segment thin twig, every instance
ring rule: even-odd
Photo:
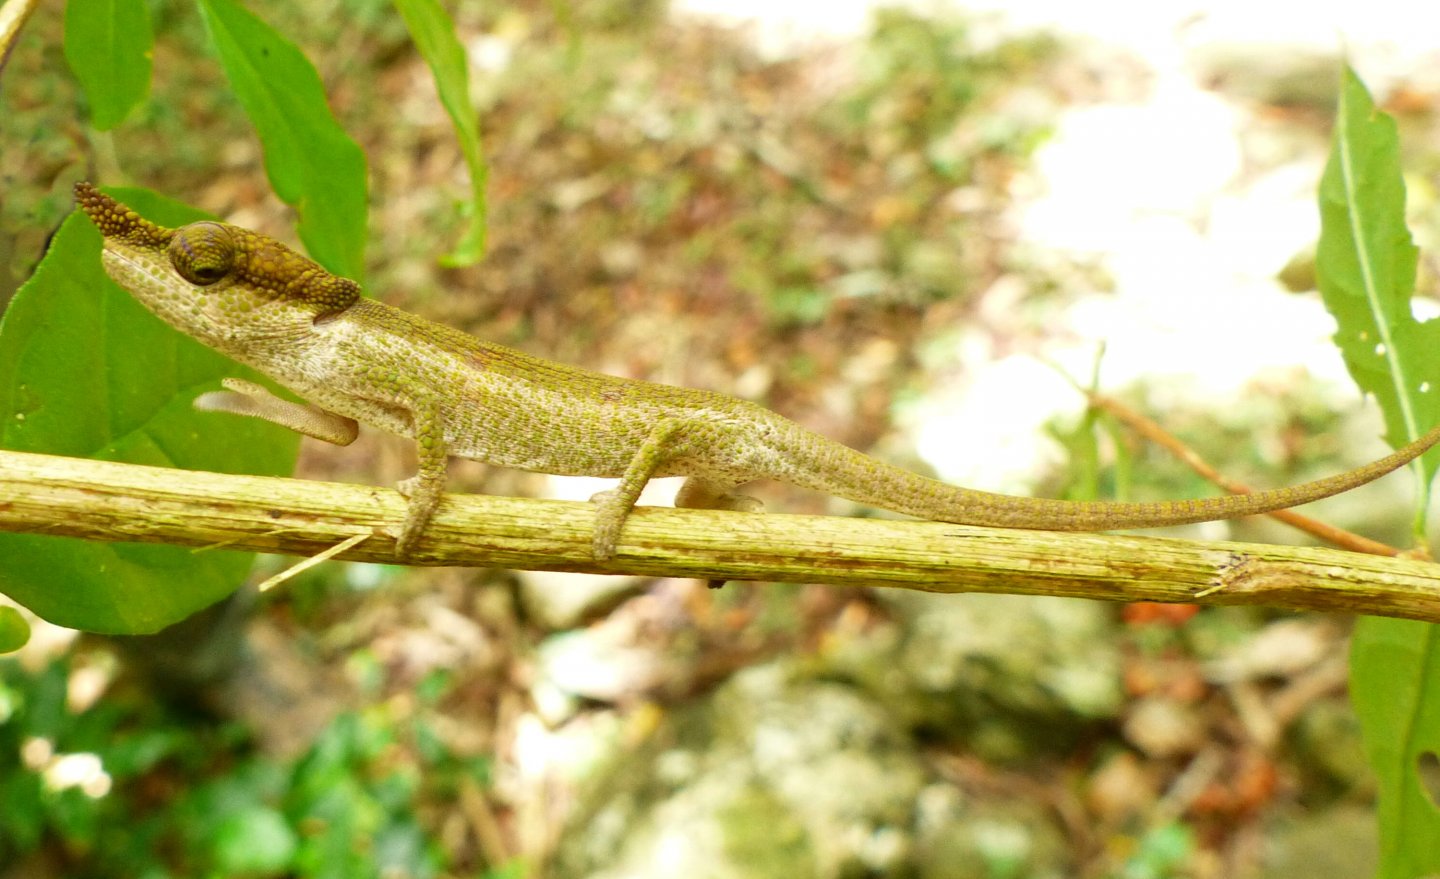
[[[1082,389],[1092,406],[1105,411],[1136,432],[1170,452],[1205,479],[1232,494],[1248,494],[1254,491],[1252,487],[1224,476],[1189,446],[1151,419],[1113,397]],[[1402,550],[1298,513],[1292,510],[1278,510],[1265,514],[1333,545],[1350,551],[1389,556],[1399,556]]]
[[[268,591],[302,572],[342,553],[370,538],[370,534],[358,534],[334,546],[304,560],[268,578],[257,586],[257,591],[263,593]]]

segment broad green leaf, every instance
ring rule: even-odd
[[[1417,436],[1440,418],[1436,384],[1440,384],[1440,323],[1415,321],[1410,308],[1418,256],[1404,221],[1405,191],[1400,168],[1398,138],[1393,120],[1377,110],[1361,81],[1348,69],[1343,81],[1331,154],[1320,187],[1322,230],[1316,265],[1320,290],[1339,327],[1336,337],[1352,377],[1364,391],[1374,394],[1385,415],[1388,441],[1397,446]],[[1394,619],[1363,619],[1355,632],[1351,653],[1352,695],[1362,726],[1368,757],[1379,779],[1380,877],[1412,877],[1440,870],[1440,810],[1426,797],[1417,771],[1420,754],[1440,750],[1440,632],[1434,625]],[[1428,484],[1440,461],[1432,450],[1421,460],[1422,488],[1415,530],[1422,535]]]
[[[262,145],[266,172],[277,195],[299,211],[298,233],[312,257],[336,274],[362,281],[368,204],[365,157],[359,146],[343,130],[330,111],[319,75],[300,50],[280,34],[232,0],[199,0],[203,18],[232,88],[251,119]]]
[[[29,623],[21,613],[13,607],[6,605],[0,605],[0,654],[17,651],[29,641],[31,630]]]
[[[456,36],[453,23],[437,0],[393,0],[405,21],[416,47],[431,69],[441,102],[452,119],[461,148],[469,169],[472,193],[468,209],[469,228],[454,251],[442,258],[442,264],[453,267],[474,264],[483,258],[486,244],[487,222],[486,186],[488,167],[482,151],[477,112],[471,102],[466,54]]]
[[[1426,793],[1418,768],[1423,754],[1440,754],[1440,626],[1415,621],[1368,617],[1359,620],[1351,645],[1351,690],[1353,703],[1361,721],[1367,756],[1379,780],[1378,810],[1380,845],[1379,879],[1401,879],[1440,874],[1440,810]]]
[[[1319,188],[1322,229],[1315,266],[1324,303],[1339,324],[1335,338],[1351,374],[1362,390],[1375,395],[1385,415],[1388,442],[1397,447],[1423,434],[1440,416],[1440,320],[1416,321],[1409,305],[1415,284],[1418,253],[1405,224],[1405,189],[1400,170],[1398,137],[1393,119],[1378,111],[1361,81],[1348,69],[1343,82],[1331,153]],[[1440,450],[1431,450],[1421,459],[1426,486],[1440,465]],[[1423,509],[1427,493],[1423,491],[1419,506]]]
[[[151,77],[154,36],[145,0],[70,0],[65,9],[63,46],[65,59],[82,86],[89,102],[92,125],[99,130],[108,130],[118,124],[148,93]]]
[[[259,377],[162,323],[104,274],[99,258],[101,238],[88,220],[77,212],[64,222],[33,277],[18,291],[0,322],[0,448],[212,471],[282,475],[292,470],[298,440],[294,434],[259,421],[193,411],[190,401],[226,376]],[[114,633],[154,632],[226,596],[244,581],[254,555],[124,543],[107,544],[36,535],[0,534],[0,591],[50,621],[80,629]],[[143,190],[116,190],[114,195],[154,221],[173,227],[205,217],[201,213]]]

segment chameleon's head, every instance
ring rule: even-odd
[[[273,239],[236,226],[214,222],[198,222],[172,230],[152,223],[88,183],[80,182],[73,187],[78,204],[104,237],[103,264],[108,275],[153,311],[180,330],[225,351],[229,344],[308,329],[314,321],[346,309],[360,297],[359,286],[353,281],[330,274],[318,264]]]

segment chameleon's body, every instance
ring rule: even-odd
[[[105,237],[103,263],[112,278],[168,323],[205,344],[268,375],[315,405],[306,406],[278,399],[257,386],[236,380],[196,401],[198,406],[261,417],[340,445],[354,440],[358,421],[416,440],[419,472],[400,486],[410,504],[396,543],[401,557],[414,549],[443,494],[448,454],[541,473],[620,478],[619,487],[596,496],[595,556],[612,556],[625,518],[650,477],[689,476],[676,501],[679,506],[750,511],[757,505],[732,489],[751,480],[774,479],[924,519],[986,526],[1082,531],[1154,527],[1248,515],[1303,504],[1368,482],[1412,460],[1440,438],[1440,428],[1386,458],[1343,474],[1293,487],[1249,494],[1156,503],[1078,502],[1008,496],[956,487],[887,465],[819,435],[757,405],[722,394],[609,376],[537,358],[364,298],[355,282],[335,276],[271,238],[237,227],[208,221],[172,230],[156,226],[84,182],[75,186],[78,202]]]

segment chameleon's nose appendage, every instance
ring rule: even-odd
[[[149,222],[132,210],[102,192],[90,183],[81,181],[75,184],[73,191],[78,204],[106,239],[115,239],[144,246],[165,246],[173,235],[172,231]]]

